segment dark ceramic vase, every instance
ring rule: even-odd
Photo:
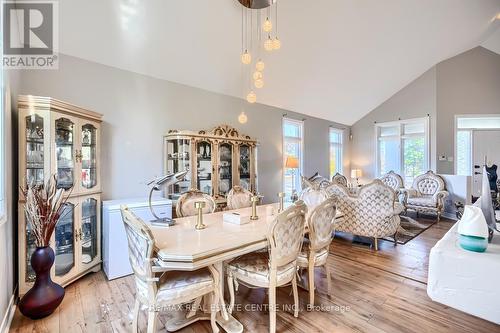
[[[31,265],[36,274],[36,279],[33,286],[22,298],[19,303],[19,308],[22,314],[32,319],[39,319],[49,315],[59,306],[63,299],[65,294],[64,290],[60,285],[55,283],[51,280],[50,273],[51,268],[54,263],[55,255],[51,247],[48,246],[44,247],[37,247],[31,257]]]

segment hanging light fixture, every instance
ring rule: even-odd
[[[246,97],[247,103],[255,103],[257,100],[257,96],[253,89],[255,88],[260,89],[264,87],[263,72],[265,65],[263,58],[264,53],[281,49],[281,42],[278,38],[277,4],[277,0],[261,0],[257,1],[237,0],[242,6],[241,25],[241,35],[242,45],[241,49],[242,75],[247,84],[243,85],[249,89]],[[250,73],[245,65],[251,65],[254,61],[255,71],[250,66]],[[274,23],[272,19],[274,13]],[[243,111],[240,116],[244,115]]]
[[[244,111],[242,111],[238,117],[238,122],[242,124],[245,124],[247,122],[248,118]]]

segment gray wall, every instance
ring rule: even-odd
[[[352,126],[353,140],[351,144],[351,168],[363,168],[365,181],[375,177],[375,154],[376,144],[374,122],[383,122],[430,116],[430,157],[431,169],[443,174],[454,174],[454,162],[444,161],[438,161],[438,156],[454,157],[454,121],[455,115],[466,114],[500,114],[500,55],[481,47],[477,47],[468,51],[446,60],[433,67],[412,82]]]
[[[260,104],[251,105],[239,99],[137,74],[73,57],[61,55],[58,70],[35,70],[22,72],[20,87],[12,95],[29,94],[54,97],[92,110],[103,114],[102,160],[103,199],[144,196],[148,193],[145,182],[162,173],[162,136],[170,129],[210,129],[217,125],[226,123],[259,140],[260,144],[258,154],[259,190],[269,201],[274,200],[282,185],[281,167],[282,163],[282,143],[281,132],[282,114],[287,113],[290,118],[305,119],[305,145],[304,171],[307,175],[318,171],[324,175],[328,175],[329,166],[328,133],[329,126],[346,127],[335,123]],[[238,123],[237,118],[244,106],[249,121],[243,125]],[[350,160],[346,153],[345,162]]]

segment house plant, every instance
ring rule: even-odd
[[[41,185],[32,183],[27,184],[25,188],[21,188],[20,191],[25,200],[24,209],[26,219],[30,226],[35,239],[36,248],[31,257],[31,265],[36,274],[35,282],[33,286],[22,298],[19,303],[19,308],[22,314],[33,319],[37,319],[45,317],[49,315],[57,308],[64,298],[65,291],[61,286],[51,280],[50,272],[51,268],[54,263],[55,255],[53,250],[50,246],[51,237],[60,218],[66,203],[68,196],[64,197],[64,189],[58,189],[56,176],[52,175],[48,180],[45,185]]]

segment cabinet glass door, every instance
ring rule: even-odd
[[[167,172],[171,173],[175,173],[187,170],[190,170],[190,164],[191,144],[189,139],[171,139],[167,141]],[[186,192],[190,189],[191,185],[191,175],[189,171],[183,180],[172,186],[172,187],[169,191],[172,200],[178,199],[182,193]]]
[[[35,237],[32,231],[32,229],[29,223],[25,217],[26,230],[25,251],[26,268],[25,281],[28,282],[34,282],[36,276],[34,271],[31,265],[31,256],[35,250],[36,248],[35,241]]]
[[[239,168],[240,186],[247,190],[251,191],[251,149],[249,145],[244,144],[239,147]]]
[[[212,146],[209,142],[201,141],[196,144],[197,160],[197,188],[207,194],[212,195],[212,166],[213,168],[212,159]]]
[[[232,173],[233,167],[232,163],[233,151],[233,145],[228,143],[221,143],[218,150],[219,156],[218,155],[219,163],[219,168],[218,177],[219,175],[218,184],[219,184],[218,189],[219,194],[225,197],[232,187]]]
[[[91,189],[97,186],[97,129],[94,125],[90,124],[84,124],[81,129],[81,186],[86,189]]]
[[[36,113],[25,117],[26,131],[25,135],[26,141],[26,154],[25,158],[26,162],[26,182],[29,184],[33,183],[40,185],[44,183],[44,140],[45,136],[44,129],[44,118]]]
[[[70,120],[66,118],[60,118],[55,120],[55,142],[56,164],[58,187],[67,190],[71,188],[74,184],[74,123]]]
[[[93,198],[88,198],[84,200],[83,199],[81,208],[82,214],[82,220],[81,222],[82,226],[80,231],[81,233],[80,240],[81,238],[81,260],[83,264],[89,264],[97,257],[98,253],[98,201]]]
[[[75,205],[68,202],[66,202],[61,212],[61,216],[56,226],[55,231],[55,273],[56,277],[63,276],[70,272],[73,267],[75,267],[75,234],[74,236],[75,228],[75,211],[74,213]]]

